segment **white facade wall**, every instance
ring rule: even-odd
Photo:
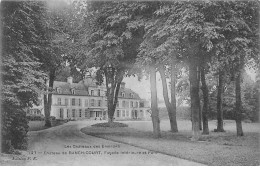
[[[57,119],[70,119],[74,120],[87,119],[97,119],[95,120],[104,119],[108,118],[107,110],[107,106],[106,87],[104,86],[88,86],[88,91],[89,95],[85,95],[73,94],[60,94],[56,93],[52,95],[52,99],[51,116],[53,116]],[[145,107],[140,108],[140,99],[130,98],[124,94],[120,94],[118,98],[118,104],[116,108],[114,116],[115,120],[143,119],[150,119],[150,115],[148,111],[146,111],[150,109],[145,106]],[[43,105],[43,98],[41,108],[42,114],[44,114]],[[55,89],[58,91],[57,89],[61,89],[59,86]]]
[[[107,104],[106,97],[102,96],[89,96],[67,95],[62,95],[54,94],[52,97],[53,102],[52,103],[51,116],[53,116],[57,119],[71,119],[75,120],[84,119],[94,119],[98,120],[103,119],[107,119]],[[147,113],[148,108],[140,108],[140,100],[136,99],[129,99],[119,98],[118,100],[119,104],[116,108],[114,116],[115,120],[139,119],[147,119]]]

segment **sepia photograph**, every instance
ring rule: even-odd
[[[0,109],[1,115],[0,142],[0,166],[260,166],[260,126],[259,122],[260,106],[260,51],[259,26],[260,0],[113,0],[0,0],[1,18],[0,39],[1,62],[0,93],[1,102]]]

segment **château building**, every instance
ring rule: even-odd
[[[57,119],[70,119],[75,120],[86,119],[107,120],[108,117],[107,108],[106,85],[102,85],[100,86],[96,84],[96,80],[90,76],[86,76],[83,80],[77,83],[73,83],[72,77],[67,77],[67,82],[55,81],[54,82],[52,99],[51,116],[53,116]],[[149,120],[150,118],[149,107],[146,101],[142,100],[139,95],[130,89],[125,88],[125,83],[122,81],[119,92],[118,101],[115,112],[114,116],[115,120],[139,119],[144,120]],[[41,104],[42,108],[36,107],[33,109],[40,110],[43,112],[43,104]]]

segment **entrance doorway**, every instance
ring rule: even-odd
[[[90,111],[90,117],[92,118],[96,118],[94,119],[98,118],[102,118],[102,112],[100,111]]]

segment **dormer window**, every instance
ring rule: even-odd
[[[92,95],[90,96],[94,96],[94,90],[91,90],[90,94]]]
[[[71,93],[74,94],[75,94],[75,89],[71,89]]]
[[[57,88],[57,93],[60,94],[61,94],[62,90],[61,92],[61,88]]]
[[[122,97],[125,97],[125,93],[122,92],[121,96],[122,94]]]
[[[130,98],[133,98],[134,95],[131,93],[130,94]]]

